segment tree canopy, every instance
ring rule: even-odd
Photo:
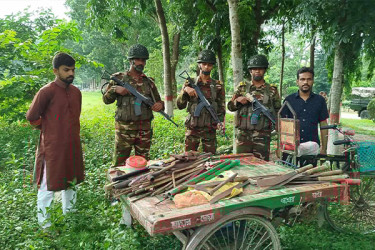
[[[78,41],[81,37],[79,30],[74,22],[67,22],[63,20],[56,19],[50,11],[42,11],[35,13],[20,13],[0,19],[0,47],[1,51],[0,60],[0,116],[4,117],[8,120],[12,120],[23,119],[27,109],[27,105],[40,87],[54,78],[52,72],[52,58],[56,52],[61,51],[71,53],[72,51],[64,46],[64,42],[70,40]],[[81,55],[73,53],[77,61],[77,67],[86,62]]]

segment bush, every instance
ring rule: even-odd
[[[350,105],[351,101],[349,100],[346,100],[342,101],[342,107],[346,109],[350,109]]]
[[[375,123],[375,98],[373,99],[369,102],[369,103],[367,107],[368,113],[369,111],[370,119],[373,120]]]
[[[292,87],[288,87],[286,90],[285,96],[288,96],[289,95],[297,92],[299,88],[297,87],[299,86],[290,86]]]

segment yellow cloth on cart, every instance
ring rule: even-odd
[[[181,208],[195,206],[209,203],[210,200],[217,195],[233,187],[241,182],[229,182],[219,189],[211,196],[206,192],[202,191],[189,187],[187,192],[182,193],[175,196],[173,200],[177,208]],[[231,171],[224,171],[221,175],[214,178],[210,180],[198,183],[200,184],[219,181],[224,181],[235,173]],[[229,199],[238,195],[243,192],[243,188],[234,188],[229,196],[225,197],[223,199]]]
[[[212,179],[207,181],[202,182],[198,183],[201,184],[219,181],[224,181],[234,174],[234,172],[230,170],[226,171],[225,171],[218,176],[217,176]],[[207,193],[202,191],[204,193],[209,197],[208,200],[210,200],[215,196],[237,185],[240,182],[231,182],[224,185],[224,186],[219,189],[211,196]],[[229,199],[238,195],[243,192],[243,188],[237,189],[238,188],[234,188],[229,196],[228,196],[222,199]],[[189,188],[189,190],[194,190],[193,188]]]

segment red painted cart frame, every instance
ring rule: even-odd
[[[125,203],[133,217],[145,228],[150,235],[175,233],[175,232],[191,228],[195,228],[218,221],[225,216],[237,210],[245,208],[252,208],[254,214],[269,218],[272,218],[272,210],[288,206],[292,206],[307,202],[312,202],[326,198],[330,198],[334,197],[339,199],[348,195],[348,189],[339,184],[326,182],[318,184],[304,185],[273,190],[269,190],[261,193],[253,194],[249,194],[254,187],[250,186],[246,187],[241,195],[227,200],[222,200],[214,204],[207,204],[191,207],[179,209],[175,207],[174,202],[169,200],[156,205],[155,204],[163,198],[161,196],[149,197],[132,202],[138,197],[130,197],[122,196],[121,200]],[[290,172],[290,168],[278,165],[272,162],[266,162],[254,157],[245,157],[240,159],[241,165],[236,167],[231,170],[240,176],[255,177],[264,175],[281,174]]]

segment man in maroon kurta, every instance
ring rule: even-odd
[[[84,180],[84,169],[81,145],[80,140],[80,123],[79,119],[81,111],[81,104],[82,98],[80,90],[71,84],[74,78],[75,61],[70,55],[63,53],[58,53],[53,60],[54,73],[56,77],[54,81],[42,87],[35,96],[29,109],[26,115],[27,120],[34,126],[41,130],[39,144],[37,149],[34,173],[34,182],[38,188],[38,221],[44,227],[51,226],[47,220],[49,216],[45,209],[49,207],[53,199],[53,195],[54,191],[62,191],[62,196],[63,210],[64,214],[73,208],[76,198],[74,186],[80,183]]]

